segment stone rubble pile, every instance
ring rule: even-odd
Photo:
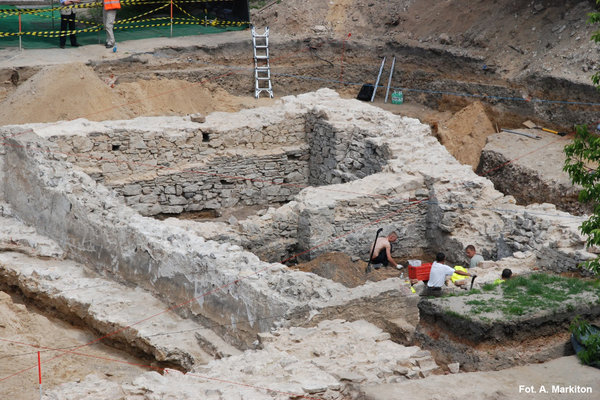
[[[311,328],[296,327],[260,334],[260,349],[247,351],[240,355],[213,361],[186,374],[170,370],[164,375],[154,372],[146,373],[129,383],[115,384],[97,376],[89,376],[79,384],[65,384],[43,396],[44,400],[54,400],[67,397],[72,400],[82,399],[90,395],[98,399],[106,399],[116,393],[123,399],[161,398],[166,399],[201,398],[220,400],[312,398],[327,399],[345,399],[356,395],[361,384],[368,383],[379,384],[400,382],[422,378],[441,371],[429,352],[414,346],[407,347],[391,342],[389,334],[365,321],[326,320]]]

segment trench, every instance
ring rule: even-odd
[[[484,59],[442,50],[410,46],[388,41],[375,47],[358,42],[344,44],[343,84],[339,82],[342,41],[313,38],[271,43],[273,89],[277,97],[314,91],[322,87],[329,87],[340,91],[349,97],[356,97],[361,85],[367,83],[373,84],[377,76],[381,59],[385,56],[388,60],[395,56],[397,60],[391,83],[392,88],[405,88],[404,95],[405,101],[424,105],[435,110],[456,112],[475,99],[486,102],[496,123],[507,128],[520,127],[523,120],[545,121],[549,128],[568,130],[575,124],[589,123],[597,121],[595,109],[582,104],[564,105],[563,101],[587,103],[600,101],[600,95],[593,85],[570,81],[547,75],[531,74],[515,80],[505,78],[500,71],[483,69]],[[219,78],[212,82],[234,95],[253,95],[252,66],[239,55],[252,52],[250,42],[223,45],[212,49],[188,48],[180,50],[165,49],[169,62],[151,66],[143,59],[135,55],[123,60],[93,64],[98,75],[118,74],[120,82],[131,82],[139,79],[168,78],[198,82],[211,79],[215,71],[227,71],[229,66],[236,79]],[[383,71],[382,80],[386,86],[390,68],[389,60]],[[522,94],[526,93],[531,97],[548,101],[527,101]]]

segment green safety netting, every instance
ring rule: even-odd
[[[122,9],[118,10],[114,31],[116,40],[120,41],[159,37],[196,35],[248,28],[248,21],[235,21],[231,14],[231,8],[226,8],[231,2],[224,1],[170,0],[121,0]],[[60,30],[61,19],[60,12],[60,2],[56,0],[54,6],[27,8],[11,6],[0,6],[0,48],[4,47],[43,48],[57,47],[59,42]],[[105,35],[102,19],[102,2],[80,3],[76,8],[76,29],[77,41],[82,45],[104,43]]]

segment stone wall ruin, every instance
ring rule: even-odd
[[[308,258],[334,250],[365,257],[377,226],[402,233],[394,256],[404,258],[430,251],[444,251],[452,262],[461,260],[465,245],[474,243],[487,257],[501,257],[518,250],[532,250],[541,265],[556,271],[572,269],[594,255],[586,251],[577,227],[581,218],[554,211],[537,213],[548,206],[517,207],[512,198],[495,190],[490,180],[475,175],[468,166],[460,165],[430,134],[429,128],[412,119],[397,116],[353,100],[342,100],[335,92],[327,90],[284,99],[269,110],[248,110],[232,115],[218,113],[208,116],[205,123],[193,123],[185,118],[145,119],[146,127],[130,130],[141,122],[78,123],[3,128],[8,145],[2,155],[4,201],[10,203],[16,216],[56,241],[70,257],[115,279],[143,287],[172,305],[195,300],[179,310],[182,315],[218,325],[221,334],[236,346],[247,347],[260,332],[275,326],[306,322],[312,314],[350,319],[365,318],[380,326],[399,315],[416,321],[415,296],[397,278],[349,289],[318,276],[292,271],[279,264],[263,263],[257,256],[235,244],[253,243],[247,247],[259,255],[261,247],[269,246],[269,258],[275,259],[280,250],[303,252]],[[127,198],[143,195],[143,186],[139,183],[149,173],[157,177],[164,171],[152,169],[147,164],[164,167],[167,175],[174,161],[203,162],[242,149],[294,152],[309,184],[313,177],[327,186],[306,187],[290,198],[294,200],[263,215],[215,227],[215,223],[177,223],[145,218],[128,206]],[[345,143],[316,162],[312,146],[323,149],[326,143]],[[128,196],[118,188],[138,184],[142,186],[142,195],[136,189]],[[153,141],[163,143],[171,151],[148,146]],[[106,186],[121,179],[115,191]],[[124,142],[126,131],[135,141]],[[274,135],[287,126],[286,135]],[[360,149],[365,158],[354,159]],[[290,176],[277,170],[277,177]]]

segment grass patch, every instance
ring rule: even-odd
[[[577,305],[573,303],[566,303],[569,299],[586,292],[596,296],[596,301],[591,301],[591,305],[600,303],[600,280],[589,280],[573,278],[567,278],[556,275],[539,273],[526,276],[514,277],[499,285],[487,284],[482,287],[485,298],[479,297],[480,293],[467,292],[465,296],[478,296],[477,298],[465,299],[465,313],[478,315],[499,312],[506,318],[510,319],[524,315],[539,312],[550,312],[555,314],[559,312],[574,311]],[[500,294],[500,299],[496,296],[490,298],[487,294],[493,291]],[[582,304],[583,297],[579,297],[576,304]],[[483,319],[483,315],[478,318]]]
[[[482,286],[482,290],[487,292],[491,291],[494,291],[496,289],[497,285],[492,283],[487,283]]]

